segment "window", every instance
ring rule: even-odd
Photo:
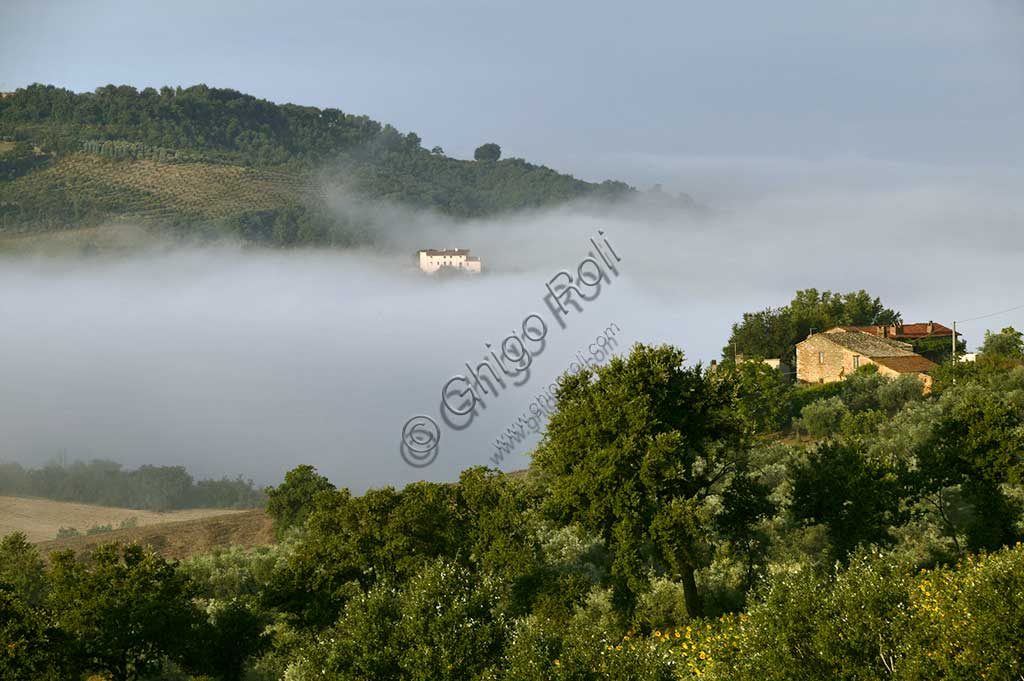
[[[859,368],[860,364],[860,356],[854,355],[853,360],[853,367],[855,370]]]
[[[819,364],[822,365],[825,363],[825,354],[823,351],[819,351],[818,356]]]

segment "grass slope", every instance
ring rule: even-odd
[[[37,498],[0,496],[0,537],[16,531],[24,532],[30,542],[41,542],[54,539],[60,527],[73,527],[82,532],[93,526],[110,525],[117,528],[124,519],[135,518],[140,530],[146,526],[177,521],[191,521],[205,518],[247,512],[222,509],[193,509],[165,512],[160,512],[57,501]],[[91,540],[112,537],[118,532],[111,532],[81,538]]]
[[[262,546],[275,543],[272,520],[262,510],[225,512],[221,509],[217,515],[189,520],[166,522],[94,535],[47,541],[38,543],[37,547],[44,556],[51,552],[71,549],[77,554],[88,553],[100,545],[111,542],[136,543],[146,547],[168,558],[178,559],[211,553],[216,549],[234,546],[248,547]]]
[[[42,169],[26,174],[0,187],[0,198],[10,204],[29,207],[56,200],[68,203],[71,213],[80,217],[87,212],[145,220],[169,220],[180,217],[202,220],[214,220],[236,216],[252,210],[268,210],[281,207],[300,198],[306,178],[297,173],[230,165],[203,163],[168,164],[150,160],[111,159],[80,152],[59,159]]]

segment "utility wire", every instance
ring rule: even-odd
[[[1003,314],[1020,309],[1024,308],[1024,304],[1017,306],[983,315],[967,319],[955,320],[960,323],[974,321],[991,317]]]

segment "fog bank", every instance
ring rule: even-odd
[[[271,252],[230,246],[165,248],[128,256],[0,258],[0,459],[38,465],[64,450],[69,458],[110,458],[127,464],[182,464],[199,477],[241,474],[272,484],[297,463],[313,463],[336,483],[358,489],[419,479],[450,480],[468,465],[491,465],[495,439],[594,338],[615,322],[620,352],[636,341],[678,344],[692,361],[716,359],[741,312],[786,304],[796,289],[867,290],[911,321],[963,319],[1021,304],[1024,202],[1008,176],[903,175],[898,183],[822,181],[748,193],[733,201],[718,201],[704,217],[632,204],[608,211],[582,205],[460,224],[438,217],[336,197],[337,210],[372,213],[380,246],[372,250]],[[437,459],[429,468],[413,469],[399,457],[400,428],[415,413],[437,414],[441,386],[509,334],[531,312],[549,313],[543,302],[546,283],[561,269],[575,271],[600,229],[622,259],[597,298],[565,317],[566,329],[552,327],[524,385],[503,390],[465,431],[444,428]],[[417,248],[469,247],[484,263],[481,277],[424,277],[412,265]],[[973,349],[985,329],[1023,323],[1018,313],[960,326]],[[501,462],[504,469],[523,468],[528,462],[526,441]]]

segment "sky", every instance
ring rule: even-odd
[[[871,160],[924,164],[1017,164],[1024,146],[1017,124],[1024,100],[1024,6],[1017,0],[858,0],[754,2],[496,2],[492,1],[258,2],[67,2],[7,0],[0,7],[0,89],[9,90],[37,81],[84,91],[109,83],[146,86],[206,84],[232,88],[274,101],[340,108],[417,132],[428,148],[439,144],[450,154],[467,158],[482,141],[498,141],[507,156],[525,157],[593,180],[613,176],[644,186],[658,182],[684,192],[710,192],[678,164],[729,158],[737,169],[770,161],[813,163]]]
[[[288,253],[158,244],[132,256],[0,258],[0,459],[38,464],[55,456],[184,465],[200,477],[242,474],[272,484],[296,463],[311,462],[337,483],[356,489],[421,479],[451,480],[467,465],[493,465],[494,442],[538,394],[614,323],[616,352],[637,341],[674,343],[694,362],[716,358],[742,312],[786,304],[796,289],[868,290],[911,321],[966,319],[1024,304],[1024,202],[1020,122],[1024,108],[1024,14],[1019,3],[994,1],[625,3],[438,2],[308,3],[4,2],[0,7],[0,92],[41,81],[83,92],[108,83],[154,86],[208,83],[283,102],[338,108],[393,124],[461,158],[485,141],[499,142],[505,152],[592,180],[610,178],[687,193],[710,210],[701,217],[630,203],[609,212],[585,204],[464,223],[388,205],[370,205],[329,186],[335,210],[369,218],[380,236],[375,251]],[[623,259],[598,298],[553,330],[527,381],[494,397],[469,428],[442,425],[438,459],[428,468],[410,468],[400,456],[401,429],[409,417],[425,413],[440,421],[437,400],[445,382],[543,307],[544,284],[561,269],[574,270],[601,230]],[[424,247],[465,246],[482,257],[485,274],[476,280],[424,281],[412,267],[410,253]],[[1024,327],[1024,309],[960,325],[972,350],[988,328]],[[534,432],[498,463],[504,469],[524,468]]]

